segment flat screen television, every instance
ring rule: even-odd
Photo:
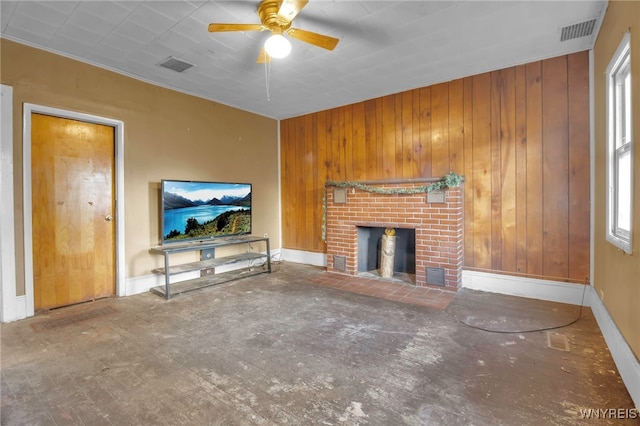
[[[246,183],[192,181],[170,180],[163,179],[161,183],[162,199],[161,218],[162,240],[163,244],[202,240],[251,233],[252,219],[252,185]]]

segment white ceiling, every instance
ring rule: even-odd
[[[149,82],[273,118],[283,119],[484,72],[592,48],[607,5],[606,1],[333,1],[311,0],[294,21],[292,26],[340,38],[340,42],[333,52],[293,40],[293,52],[285,59],[274,60],[269,68],[255,62],[267,32],[208,33],[208,23],[260,23],[256,12],[258,1],[147,0],[143,1],[2,1],[0,7],[2,37],[57,53]],[[596,18],[597,22],[593,35],[560,42],[560,28]],[[182,73],[156,66],[171,55],[196,66]]]

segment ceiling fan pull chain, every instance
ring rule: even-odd
[[[267,100],[270,101],[270,89],[269,85],[270,81],[270,66],[271,64],[269,60],[268,62],[266,56],[268,55],[264,51],[265,59],[264,63],[265,69],[266,90],[267,98]]]

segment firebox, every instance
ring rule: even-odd
[[[379,227],[372,227],[358,226],[357,231],[358,259],[358,272],[377,272],[381,266],[381,243],[385,228]],[[395,231],[395,247],[393,271],[404,276],[414,276],[412,282],[415,282],[415,256],[416,252],[415,235],[415,229],[397,228]]]

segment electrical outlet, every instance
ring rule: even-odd
[[[201,277],[213,275],[215,274],[215,268],[205,268],[200,271],[200,275]]]

